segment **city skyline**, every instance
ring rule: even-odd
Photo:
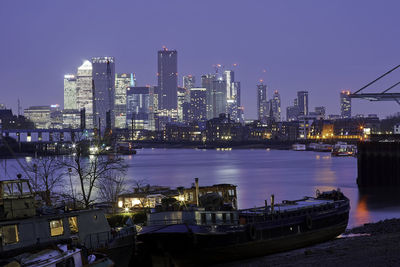
[[[0,3],[0,16],[3,36],[8,41],[0,44],[6,63],[0,69],[3,90],[8,93],[0,101],[17,112],[17,99],[20,99],[22,107],[59,103],[63,103],[63,75],[74,72],[83,59],[95,56],[114,56],[118,62],[117,73],[135,72],[140,86],[148,84],[155,85],[157,80],[157,65],[155,53],[163,45],[180,53],[178,82],[179,86],[183,76],[189,74],[197,77],[197,87],[202,74],[213,73],[213,64],[221,64],[235,72],[236,79],[241,81],[242,104],[245,108],[245,119],[257,118],[256,103],[256,84],[261,77],[272,91],[279,90],[283,112],[290,105],[297,91],[308,91],[310,110],[316,106],[326,106],[326,114],[340,114],[339,92],[343,90],[356,90],[397,64],[394,57],[398,43],[395,12],[400,4],[394,1],[387,3],[384,8],[372,2],[363,1],[361,6],[356,3],[309,1],[301,4],[296,2],[280,3],[257,3],[243,5],[234,1],[228,6],[232,19],[226,20],[227,16],[217,11],[227,2],[215,3],[211,9],[195,3],[190,8],[200,14],[207,14],[212,22],[221,17],[220,23],[215,27],[209,27],[211,22],[197,22],[197,14],[186,23],[180,23],[189,16],[184,12],[187,8],[175,1],[168,4],[155,1],[151,3],[127,4],[132,10],[149,11],[153,8],[156,16],[154,21],[134,28],[137,34],[148,37],[145,41],[140,39],[133,44],[130,37],[115,29],[131,20],[128,25],[133,25],[144,18],[142,12],[137,12],[136,16],[121,16],[119,12],[125,14],[130,8],[121,9],[98,0],[96,7],[84,2],[79,10],[69,3]],[[381,117],[398,112],[398,106],[395,102],[373,103],[363,100],[353,100],[351,113],[376,113]],[[114,29],[108,40],[102,40],[99,30],[88,31],[75,25],[92,25],[100,22],[107,29]],[[196,35],[176,34],[189,31],[199,33],[207,29],[216,42],[208,43]],[[159,22],[166,19],[165,10],[176,9],[165,28],[156,28]],[[366,10],[374,10],[382,19],[372,24]],[[119,18],[103,22],[100,11],[109,9],[108,16]],[[256,32],[260,33],[258,42],[249,42]],[[41,10],[41,16],[32,22],[32,15]],[[76,20],[70,20],[68,14],[74,14]],[[228,28],[221,36],[221,27]],[[24,79],[20,79],[20,72],[24,73]],[[92,8],[97,12],[87,12]],[[315,25],[316,20],[323,25]],[[40,39],[36,37],[43,31]],[[321,23],[321,16],[326,19]],[[252,31],[245,33],[249,27]],[[31,94],[32,90],[39,93]],[[385,89],[384,83],[380,88]]]

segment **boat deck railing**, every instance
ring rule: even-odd
[[[126,227],[116,232],[106,231],[97,233],[93,233],[86,236],[84,242],[85,247],[89,249],[96,249],[108,247],[110,243],[119,238],[124,237],[135,234],[137,229],[133,226],[130,227]]]

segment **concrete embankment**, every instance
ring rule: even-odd
[[[309,247],[268,256],[219,265],[218,266],[246,267],[265,266],[361,266],[400,266],[400,247],[399,243],[400,237],[400,219],[391,219],[376,223],[366,224],[363,226],[354,228],[347,231],[343,236],[331,241]]]

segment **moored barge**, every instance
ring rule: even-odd
[[[306,197],[302,199],[291,201],[284,201],[280,204],[274,205],[272,200],[271,205],[245,210],[211,211],[200,208],[189,211],[173,211],[152,213],[148,214],[148,224],[138,233],[138,239],[141,243],[141,250],[149,252],[154,264],[162,264],[166,266],[198,266],[260,256],[306,246],[332,239],[344,232],[347,226],[350,206],[349,201],[338,189],[329,192],[317,193],[317,197]]]

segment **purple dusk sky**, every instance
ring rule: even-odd
[[[256,85],[259,79],[264,79],[269,88],[269,98],[275,89],[281,93],[283,117],[299,90],[309,90],[310,109],[321,105],[326,106],[328,114],[339,114],[339,92],[343,89],[356,90],[398,64],[400,48],[400,1],[298,0],[289,1],[245,0],[204,0],[200,1],[182,0],[111,1],[91,0],[80,1],[28,0],[24,1],[0,0],[1,61],[0,70],[0,102],[16,111],[17,99],[20,98],[23,109],[31,105],[63,104],[63,74],[74,73],[83,60],[95,56],[116,56],[116,72],[136,72],[138,85],[156,84],[157,52],[163,45],[178,50],[179,85],[184,74],[194,74],[200,87],[200,74],[213,72],[213,64],[224,64],[226,69],[233,68],[237,79],[242,82],[242,101],[247,119],[256,117]],[[365,100],[353,100],[353,114],[366,113],[376,113],[381,117],[399,111],[400,106],[394,102],[369,102]],[[400,70],[375,87],[381,91],[398,81],[400,74]]]

